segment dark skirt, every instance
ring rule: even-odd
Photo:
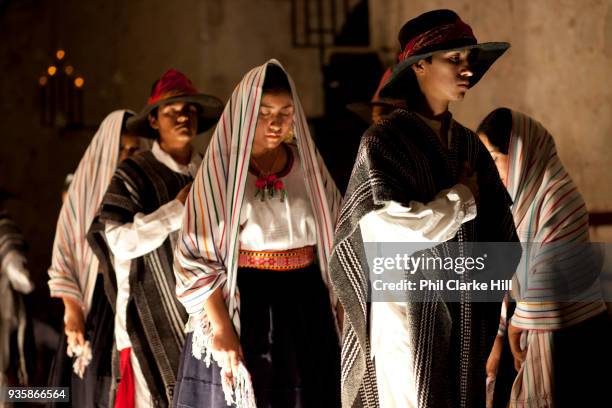
[[[612,393],[609,392],[610,382],[609,370],[612,365],[612,324],[608,315],[603,313],[571,327],[555,331],[553,335],[553,347],[552,354],[553,368],[554,408],[590,407],[609,406]],[[511,389],[517,374],[514,368],[514,361],[506,335],[495,389],[495,408],[505,408],[510,400]]]
[[[555,408],[594,407],[612,406],[610,386],[612,382],[610,372],[612,365],[612,324],[608,315],[605,311],[599,315],[566,329],[555,331],[553,339],[553,364],[554,404]]]
[[[316,265],[299,270],[282,272],[242,268],[238,270],[238,284],[241,302],[241,343],[245,359],[245,365],[251,375],[258,408],[276,407],[340,407],[340,367],[339,346],[327,291]],[[192,337],[191,333],[186,340],[175,389],[173,405],[180,408],[193,407],[226,407],[221,383],[219,366],[214,362],[207,368],[205,363],[194,358],[191,353]]]
[[[85,323],[85,338],[90,341],[92,352],[92,360],[85,371],[83,379],[79,378],[72,370],[73,359],[66,354],[67,346],[67,337],[63,333],[51,369],[48,386],[63,387],[70,387],[70,406],[75,407],[90,407],[101,408],[109,406],[109,395],[112,377],[111,364],[113,342],[114,314],[104,292],[103,278],[100,274],[97,279],[92,298],[92,304]],[[66,406],[69,404],[57,403],[51,403],[46,406]]]

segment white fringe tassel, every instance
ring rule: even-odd
[[[92,352],[90,343],[91,342],[87,341],[81,346],[78,345],[74,347],[68,346],[67,355],[74,358],[73,365],[73,371],[78,377],[82,379],[85,371],[92,359]]]
[[[236,408],[256,408],[255,397],[250,375],[244,365],[240,363],[237,375],[230,381],[221,370],[222,387],[227,405],[230,406],[234,404]],[[212,361],[212,351],[210,346],[212,342],[212,328],[207,319],[200,319],[190,316],[185,329],[186,332],[193,332],[192,341],[192,354],[194,358],[203,361],[209,368]]]

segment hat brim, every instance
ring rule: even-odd
[[[442,50],[438,50],[422,54],[412,56],[399,63],[393,67],[393,71],[387,82],[380,91],[380,96],[390,98],[407,98],[409,95],[409,90],[405,85],[411,66],[420,60],[427,58],[437,53],[468,49],[470,50],[474,49],[478,50],[475,60],[471,63],[470,68],[473,73],[469,80],[469,88],[473,87],[484,75],[491,66],[511,45],[506,42],[490,42],[486,43],[477,44]]]
[[[161,100],[153,104],[145,106],[141,112],[127,119],[125,127],[126,132],[133,133],[143,137],[152,138],[157,138],[158,132],[151,127],[149,122],[148,115],[154,110],[163,105],[176,102],[192,103],[198,105],[200,109],[198,117],[198,123],[197,134],[202,133],[209,129],[217,123],[222,113],[224,107],[222,102],[217,98],[213,96],[204,94],[177,96]]]
[[[368,123],[372,124],[372,111],[375,106],[379,106],[400,109],[404,107],[393,104],[395,103],[380,101],[376,102],[359,102],[351,103],[346,105],[346,109],[353,113],[357,115],[363,120]]]

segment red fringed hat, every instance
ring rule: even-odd
[[[407,75],[410,71],[413,64],[436,53],[457,50],[470,49],[474,50],[469,57],[473,76],[469,78],[469,87],[474,86],[491,66],[511,45],[506,42],[498,42],[478,43],[470,26],[463,22],[455,12],[450,10],[435,10],[423,14],[407,22],[400,31],[399,38],[401,49],[398,59],[398,63],[393,67],[391,76],[381,90],[380,95],[385,97],[406,99],[409,95],[409,90],[406,85]]]
[[[391,67],[385,71],[385,72],[381,78],[380,82],[376,91],[372,98],[369,102],[359,102],[348,104],[346,108],[361,117],[365,122],[372,123],[372,108],[375,106],[381,106],[393,108],[405,108],[406,104],[405,100],[401,99],[382,97],[380,96],[380,92],[392,73]]]
[[[182,102],[193,103],[199,107],[198,126],[197,132],[202,133],[217,123],[223,109],[223,103],[217,98],[213,96],[200,93],[196,90],[191,81],[182,73],[174,69],[170,69],[163,74],[161,78],[154,83],[151,94],[147,101],[146,105],[139,114],[131,117],[127,120],[126,129],[142,136],[154,138],[157,136],[157,132],[152,129],[149,124],[148,115],[161,105],[176,102]]]

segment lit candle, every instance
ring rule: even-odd
[[[84,79],[79,76],[74,81],[75,88],[76,94],[76,122],[79,126],[83,124],[83,93]]]

